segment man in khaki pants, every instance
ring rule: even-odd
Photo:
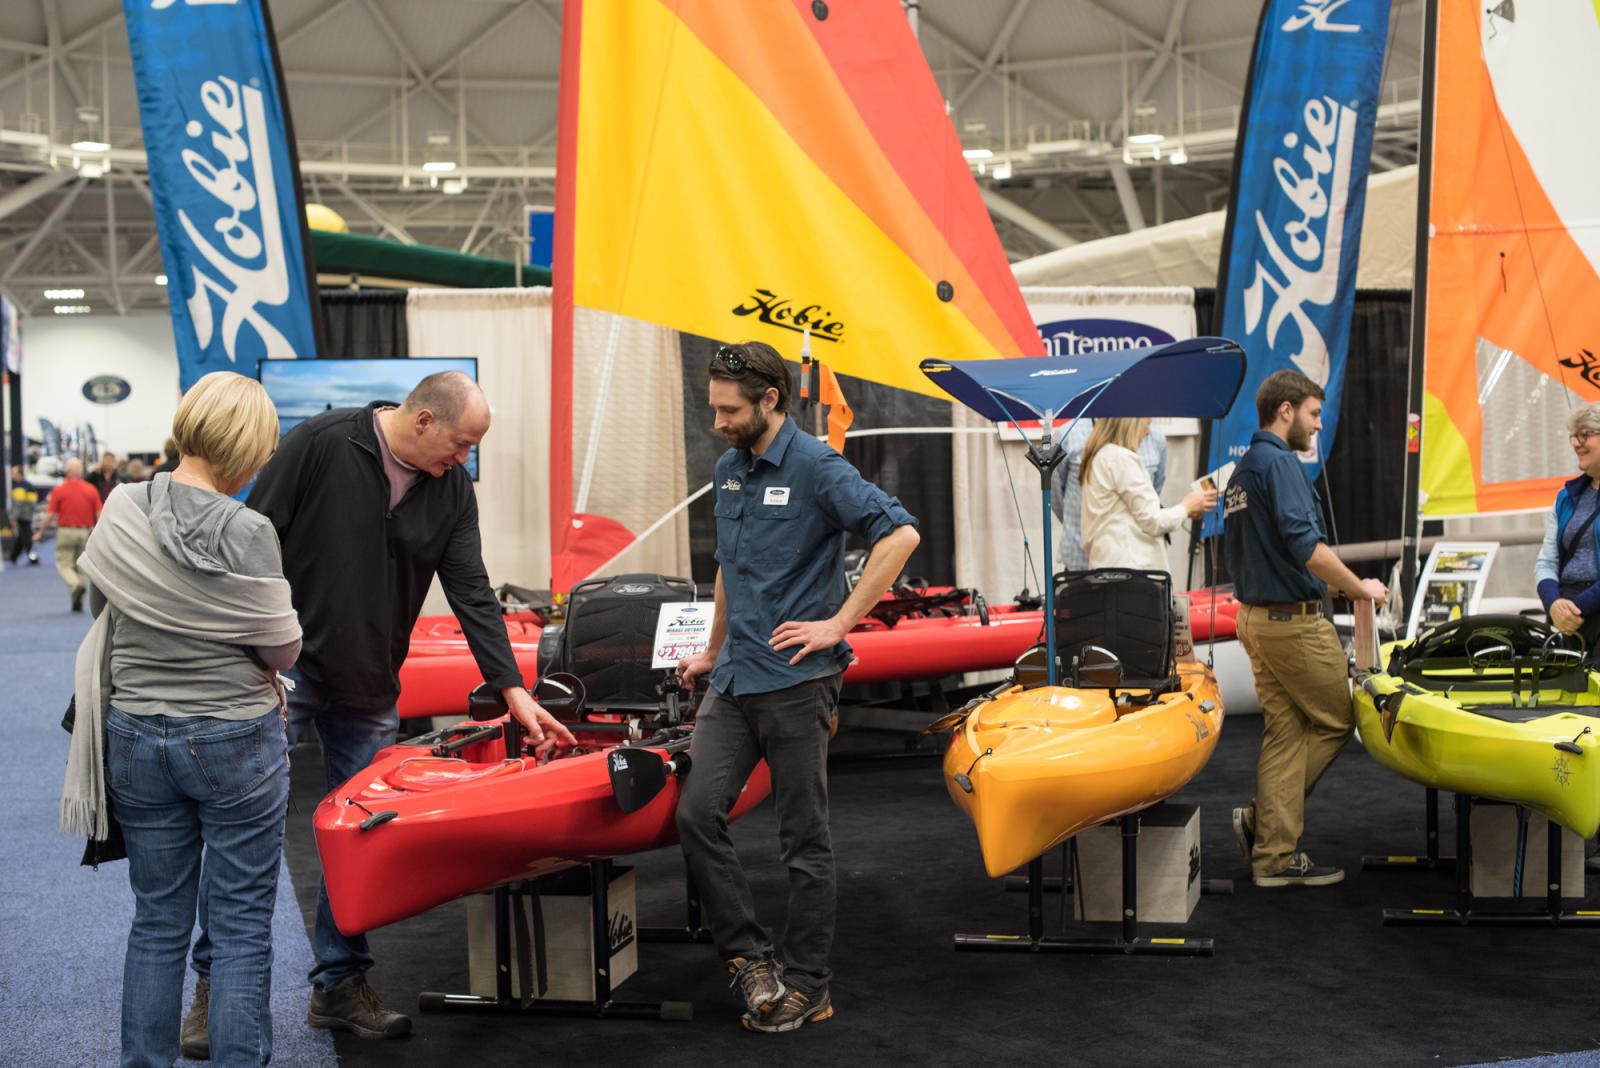
[[[1358,579],[1325,544],[1321,503],[1296,453],[1307,450],[1320,427],[1324,390],[1301,373],[1283,369],[1266,378],[1256,395],[1259,429],[1226,487],[1224,557],[1242,607],[1237,622],[1239,638],[1250,659],[1263,716],[1263,735],[1254,801],[1232,813],[1236,838],[1251,866],[1254,885],[1265,887],[1329,885],[1343,880],[1342,869],[1315,865],[1298,847],[1303,828],[1305,799],[1353,732],[1353,718],[1346,655],[1322,604],[1329,587],[1355,600],[1386,600],[1388,589],[1376,579]]]
[[[82,477],[82,461],[74,457],[65,462],[65,479],[51,491],[47,504],[47,513],[41,529],[41,535],[53,526],[57,527],[55,561],[58,572],[68,587],[71,611],[82,612],[86,581],[78,564],[91,530],[99,516],[102,504],[98,491]]]

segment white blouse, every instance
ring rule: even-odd
[[[1081,526],[1090,568],[1117,567],[1166,571],[1170,568],[1163,536],[1181,526],[1188,515],[1181,505],[1163,508],[1142,459],[1136,452],[1108,443],[1095,454],[1083,491]]]

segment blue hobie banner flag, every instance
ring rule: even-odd
[[[1243,455],[1258,424],[1254,401],[1258,387],[1271,373],[1288,367],[1302,372],[1324,387],[1323,430],[1304,459],[1313,478],[1333,442],[1347,351],[1366,184],[1387,39],[1390,0],[1267,0],[1257,32],[1217,288],[1220,321],[1213,332],[1241,343],[1248,356],[1247,376],[1228,415],[1213,428],[1207,467],[1211,471]]]
[[[298,162],[270,17],[264,0],[123,0],[152,191],[166,273],[183,389],[211,370],[231,370],[251,375],[259,359],[317,356],[319,311],[301,201]]]

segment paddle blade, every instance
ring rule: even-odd
[[[615,748],[609,752],[607,766],[613,794],[622,812],[631,813],[647,805],[667,783],[667,762],[655,751],[630,748]]]

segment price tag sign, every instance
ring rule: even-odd
[[[659,612],[653,647],[652,669],[673,668],[684,658],[703,652],[708,647],[714,612],[714,601],[663,603]]]

